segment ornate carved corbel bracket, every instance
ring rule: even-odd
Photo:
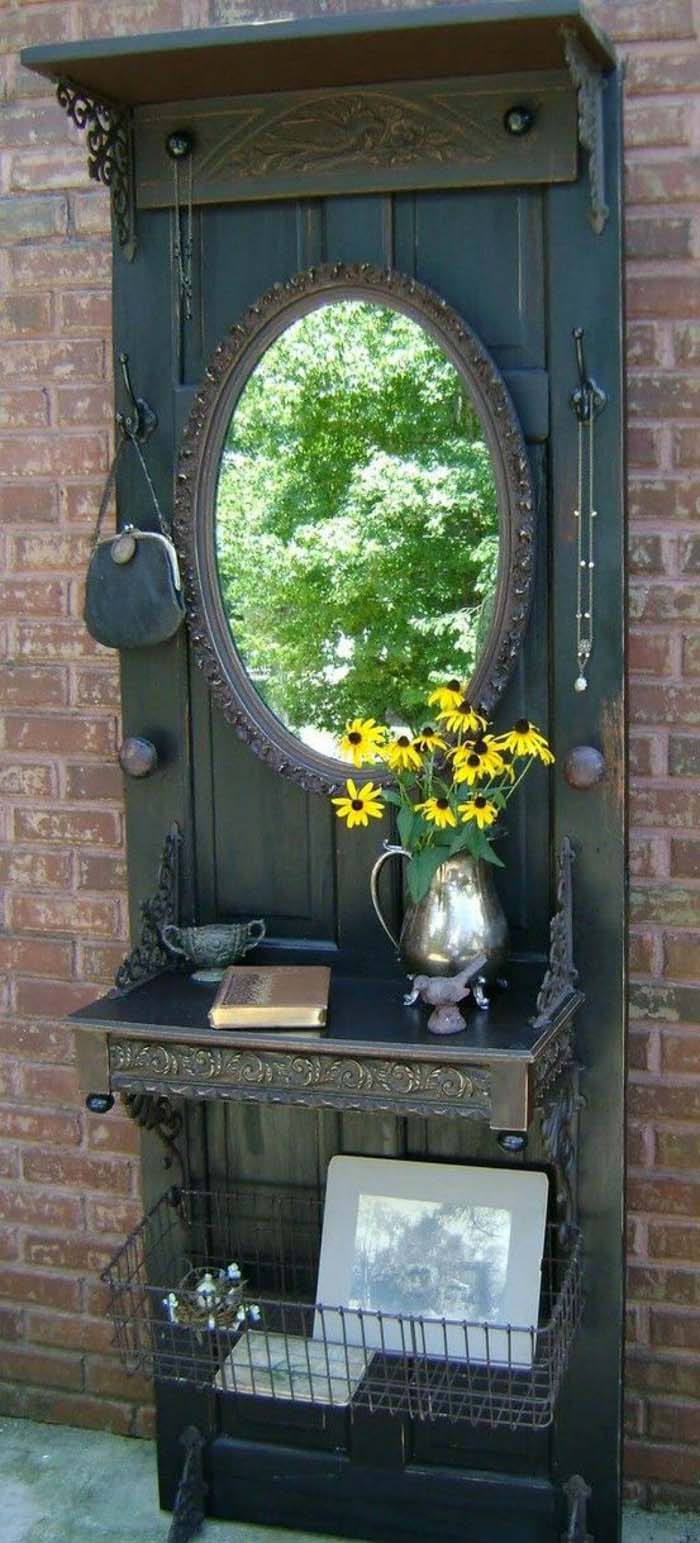
[[[605,199],[605,160],[603,110],[602,100],[605,81],[602,70],[596,65],[572,29],[565,28],[563,32],[566,61],[573,84],[577,92],[578,130],[579,143],[589,153],[590,219],[593,230],[597,235],[603,231],[609,215],[609,209]]]
[[[61,79],[57,85],[57,101],[78,128],[86,133],[89,176],[110,190],[114,226],[118,241],[129,261],[133,259],[136,244],[135,227],[135,203],[133,173],[133,144],[132,115],[130,109],[94,98],[70,81]]]
[[[165,926],[179,921],[179,856],[181,837],[177,824],[173,824],[168,832],[161,856],[155,893],[140,906],[141,930],[138,939],[118,969],[110,996],[120,996],[151,979],[166,969],[173,969],[173,955],[167,951],[162,942],[161,932]]]

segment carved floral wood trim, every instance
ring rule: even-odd
[[[111,1038],[109,1048],[111,1086],[122,1091],[157,1091],[168,1097],[182,1095],[200,1098],[249,1098],[256,1101],[305,1104],[336,1109],[369,1109],[379,1112],[425,1115],[451,1114],[483,1119],[489,1112],[491,1075],[488,1069],[390,1058],[343,1056],[322,1053],[234,1050]]]
[[[218,147],[210,162],[199,168],[200,177],[224,164],[231,175],[251,180],[283,175],[303,176],[315,171],[335,171],[356,163],[371,169],[390,169],[427,162],[443,166],[458,158],[490,162],[502,149],[503,137],[458,109],[462,103],[441,101],[437,92],[428,103],[403,99],[398,93],[359,91],[350,92],[316,93],[280,112],[272,122],[266,121]]]
[[[503,379],[475,333],[437,294],[407,276],[371,265],[338,265],[313,267],[276,286],[247,311],[212,354],[183,433],[177,473],[173,530],[181,561],[190,635],[196,659],[215,697],[240,738],[271,767],[311,791],[335,791],[347,777],[348,765],[311,751],[280,723],[258,696],[233,645],[220,594],[214,559],[214,504],[219,455],[231,413],[248,375],[270,343],[293,321],[329,298],[357,298],[395,306],[415,319],[435,337],[461,373],[475,401],[491,450],[501,512],[501,560],[491,633],[469,689],[471,697],[488,713],[502,694],[518,657],[528,620],[533,581],[535,501],[530,465],[519,422]]]

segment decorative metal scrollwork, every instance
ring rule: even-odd
[[[558,909],[550,923],[550,942],[548,964],[536,1001],[535,1026],[545,1025],[552,1017],[556,1009],[576,990],[578,974],[573,962],[572,889],[572,876],[571,871],[574,855],[569,838],[564,836],[559,853],[557,895]]]
[[[179,853],[181,838],[177,825],[173,824],[166,839],[161,857],[155,894],[140,905],[141,929],[139,938],[118,969],[111,995],[116,996],[122,995],[152,979],[164,970],[172,970],[174,966],[173,956],[162,943],[162,931],[165,926],[179,921]]]
[[[560,1242],[567,1246],[577,1215],[577,1135],[578,1117],[582,1102],[578,1087],[578,1067],[572,1066],[558,1084],[550,1102],[546,1104],[541,1117],[541,1130],[546,1159],[554,1166],[556,1177],[556,1190],[555,1201]]]
[[[605,199],[605,163],[603,113],[602,98],[605,82],[602,71],[594,62],[572,29],[564,28],[565,58],[573,84],[577,91],[578,133],[579,143],[589,154],[590,221],[595,234],[601,234],[609,217],[609,208]]]
[[[199,1533],[205,1518],[205,1486],[202,1455],[205,1443],[204,1438],[196,1427],[190,1426],[183,1433],[180,1440],[186,1454],[181,1477],[174,1503],[172,1520],[168,1535],[167,1543],[187,1543]]]
[[[135,247],[135,204],[133,182],[132,116],[128,108],[93,98],[69,80],[59,80],[57,87],[58,102],[78,128],[86,133],[89,175],[94,180],[100,182],[110,190],[114,223],[119,243],[129,260],[133,258]]]
[[[174,1107],[167,1097],[155,1094],[135,1092],[124,1092],[121,1096],[128,1115],[141,1129],[154,1133],[162,1143],[166,1151],[165,1166],[170,1167],[175,1161],[183,1174],[183,1161],[175,1142],[182,1129],[183,1119],[182,1113]]]

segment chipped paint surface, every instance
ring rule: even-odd
[[[624,811],[626,787],[625,761],[624,705],[622,697],[616,697],[603,702],[601,710],[600,721],[602,749],[605,762],[605,773],[602,786],[604,795],[612,810],[620,814]]]

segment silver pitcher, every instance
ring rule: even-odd
[[[410,859],[411,854],[401,846],[388,845],[371,870],[370,891],[375,912],[382,927],[398,952],[401,962],[408,975],[451,976],[457,974],[478,954],[484,954],[487,960],[480,973],[484,980],[491,981],[501,976],[509,953],[509,934],[507,922],[495,887],[491,865],[463,850],[446,859],[436,871],[426,894],[418,903],[409,902],[406,908],[399,938],[395,938],[384,919],[378,895],[378,878],[385,862],[396,855]]]

